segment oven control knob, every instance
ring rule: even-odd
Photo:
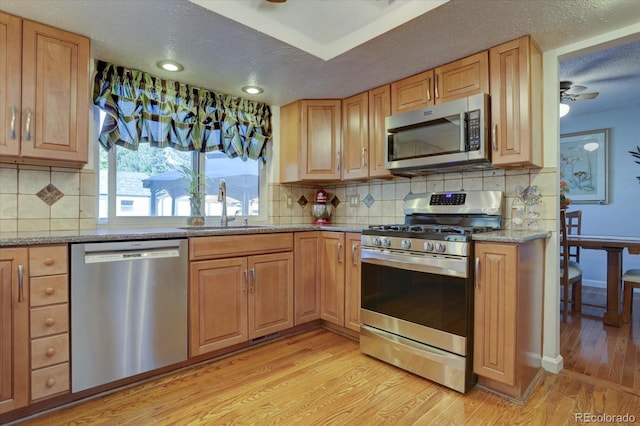
[[[411,247],[411,240],[402,240],[401,243],[401,248],[404,249],[410,249]]]
[[[375,246],[380,246],[381,244],[381,242],[379,238],[377,237],[373,237],[372,240],[372,245]]]
[[[390,247],[391,243],[390,239],[385,237],[383,237],[381,242],[383,247]]]
[[[436,252],[440,253],[444,253],[446,251],[446,247],[445,244],[441,243],[437,243],[435,247],[436,251]]]
[[[425,242],[424,245],[424,250],[429,251],[427,252],[432,252],[434,249],[434,244],[431,242]]]

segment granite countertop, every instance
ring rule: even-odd
[[[197,237],[203,236],[272,233],[307,231],[314,231],[361,232],[363,226],[338,224],[323,226],[319,226],[308,224],[302,224],[296,225],[290,224],[288,225],[257,225],[220,227],[215,226],[135,229],[102,229],[79,231],[20,232],[3,232],[0,236],[0,247],[22,246],[69,243],[87,243],[109,241],[138,240]]]
[[[544,238],[549,238],[552,232],[539,230],[540,231],[514,230],[507,229],[494,232],[488,232],[473,234],[472,237],[474,241],[506,242],[513,243],[521,243],[532,240]]]

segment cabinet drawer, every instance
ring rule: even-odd
[[[50,276],[34,277],[30,279],[30,304],[32,307],[46,305],[64,303],[68,302],[68,274],[63,274],[61,275],[54,275]]]
[[[31,308],[31,325],[30,329],[31,333],[31,338],[41,337],[61,333],[68,332],[69,328],[68,313],[68,304],[62,304],[60,305],[50,306],[35,308]]]
[[[62,364],[37,370],[31,373],[31,388],[32,400],[35,400],[64,392],[69,392],[70,386],[69,362]]]
[[[31,277],[58,274],[66,274],[68,269],[67,254],[67,245],[54,246],[34,247],[29,249],[29,272]]]
[[[293,250],[293,233],[275,233],[271,234],[233,235],[189,238],[189,252],[190,260],[199,260],[238,256],[289,251]]]
[[[60,335],[31,340],[31,368],[36,369],[69,361],[69,337],[68,333]]]

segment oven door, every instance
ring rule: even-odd
[[[467,257],[436,255],[412,255],[404,253],[363,248],[361,259],[361,323],[463,356],[468,352],[467,339],[470,333],[472,313],[473,279]]]

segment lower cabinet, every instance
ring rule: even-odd
[[[29,401],[29,378],[30,370],[28,353],[29,349],[29,308],[28,295],[29,291],[28,274],[28,248],[9,248],[0,250],[0,298],[2,318],[0,325],[0,414],[12,411],[19,408],[27,406]]]
[[[195,356],[227,347],[293,327],[293,241],[292,234],[286,234],[289,241],[288,251],[190,262],[189,278],[190,294],[190,340],[189,356]],[[282,234],[235,236],[234,252],[242,251],[245,243],[247,252],[262,251],[281,250]],[[219,247],[225,247],[228,242],[226,237],[205,237],[193,239],[207,241],[190,241],[190,245],[202,243],[216,245],[216,239],[220,239]],[[269,235],[278,235],[271,247],[268,240]],[[226,256],[222,250],[214,256]]]
[[[330,323],[359,332],[360,294],[360,233],[351,233],[318,231],[295,233],[295,258],[296,267],[295,280],[296,325],[320,318]]]
[[[541,369],[544,255],[544,239],[538,239],[520,243],[479,242],[475,244],[477,272],[475,287],[474,324],[474,352],[473,371],[479,376],[478,383],[516,400],[525,400]]]

